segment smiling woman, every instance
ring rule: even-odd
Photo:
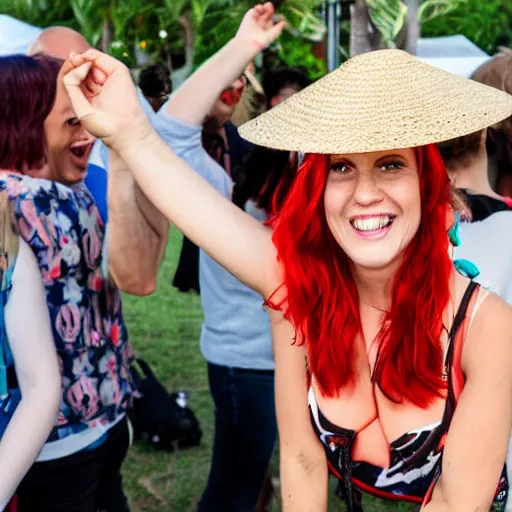
[[[79,182],[84,179],[89,155],[95,139],[82,128],[80,121],[76,118],[67,94],[62,84],[58,85],[58,76],[63,64],[63,60],[41,55],[33,58],[39,63],[45,74],[45,84],[38,84],[39,91],[24,90],[24,101],[16,105],[11,105],[3,114],[7,124],[12,116],[16,116],[19,124],[25,119],[28,124],[11,133],[11,143],[6,147],[9,151],[9,169],[15,169],[33,177],[47,178],[69,185]],[[44,118],[45,139],[33,140],[33,134],[38,132],[32,127]],[[29,156],[28,165],[21,166],[16,160],[22,158],[25,154]],[[8,72],[15,67],[18,57],[11,57],[12,65],[1,72]],[[21,109],[33,112],[30,116],[21,115]],[[8,91],[3,92],[2,97],[8,97]],[[52,106],[48,113],[43,107]],[[24,87],[20,80],[19,87]],[[38,97],[45,100],[38,101]]]
[[[417,231],[421,219],[420,204],[420,176],[418,171],[417,152],[412,149],[398,151],[331,156],[330,171],[326,181],[324,198],[326,219],[330,229],[338,244],[352,261],[365,267],[381,267],[396,263],[396,257],[409,243]],[[361,244],[361,239],[368,240],[383,240],[377,251],[375,245]],[[386,237],[392,226],[392,233]]]
[[[66,92],[59,77],[63,61],[49,57],[38,57],[45,59],[53,72],[56,85],[56,94],[54,106],[45,122],[45,131],[49,166],[47,174],[38,173],[36,177],[43,177],[69,185],[81,182],[85,178],[88,160],[93,145],[96,139],[92,136],[82,127],[80,120],[76,117]]]
[[[366,281],[368,272],[387,281],[411,266],[421,268],[429,257],[437,262],[436,267],[425,266],[420,280],[413,280],[406,271],[404,280],[395,280],[393,296],[403,298],[394,302],[392,311],[397,311],[396,322],[389,323],[392,331],[381,335],[390,340],[382,346],[376,375],[378,385],[386,395],[400,400],[404,397],[420,406],[427,405],[439,391],[441,366],[441,347],[438,342],[441,325],[438,320],[448,304],[451,267],[446,234],[450,200],[448,176],[434,146],[415,149],[345,155],[308,155],[280,213],[275,219],[273,240],[285,270],[284,282],[288,291],[288,313],[300,335],[309,342],[309,365],[323,394],[334,395],[336,391],[353,380],[353,341],[360,327],[358,296],[362,295],[358,281]],[[406,353],[399,359],[389,357],[409,338],[410,353],[438,363],[414,368]],[[333,299],[317,303],[315,316],[311,314],[309,297],[327,295]],[[387,311],[391,304],[380,296],[369,297],[368,301]],[[406,386],[395,375],[406,375],[412,370],[418,379],[407,378]],[[297,230],[292,226],[300,214],[305,229]],[[436,289],[427,307],[423,298],[431,289]],[[408,308],[414,310],[422,318],[400,314]],[[424,326],[415,338],[411,336],[417,324]],[[306,194],[308,206],[304,208]]]
[[[12,278],[13,287],[6,310],[7,338],[15,365],[8,374],[8,388],[15,387],[19,378],[22,399],[0,444],[0,510],[17,486],[17,511],[56,511],[128,510],[119,471],[129,445],[129,432],[125,414],[133,387],[129,368],[131,351],[123,321],[119,291],[101,270],[105,230],[94,201],[85,187],[67,187],[57,181],[74,184],[82,175],[81,163],[66,158],[65,152],[81,151],[82,141],[92,139],[80,128],[66,98],[66,91],[60,86],[55,104],[56,79],[61,64],[46,57],[0,57],[0,88],[5,115],[0,115],[0,183],[0,199],[4,198],[5,208],[0,210],[0,262],[1,292],[9,289],[9,275],[1,238],[3,226],[15,231],[20,240],[19,258]],[[5,397],[2,364],[0,368],[0,429],[5,413],[12,413],[12,399]],[[51,129],[44,121],[50,111],[62,120]],[[48,139],[58,140],[58,131],[67,123],[72,126],[50,149]],[[40,289],[16,293],[25,280]],[[4,338],[0,321],[0,349],[3,353]],[[61,157],[58,168],[48,158]],[[6,294],[0,293],[0,311]],[[10,307],[16,319],[7,318]],[[39,309],[32,303],[40,301]],[[33,176],[56,179],[37,179]]]

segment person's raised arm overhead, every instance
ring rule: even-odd
[[[61,173],[65,171],[67,177],[74,175],[73,183],[83,182],[92,195],[104,222],[109,221],[109,241],[108,246],[110,272],[117,286],[125,292],[137,295],[146,295],[153,292],[156,287],[156,277],[167,242],[168,234],[168,224],[165,218],[143,198],[130,172],[122,172],[122,167],[109,164],[107,152],[101,141],[97,141],[93,147],[90,135],[84,132],[74,118],[74,113],[64,105],[69,102],[62,84],[62,76],[67,72],[65,65],[57,77],[57,108],[52,112],[46,124],[47,137],[53,141],[49,145],[50,159],[55,169]],[[87,40],[79,33],[67,27],[54,26],[44,29],[29,47],[28,54],[43,59],[52,58],[53,66],[59,67],[71,52],[84,52],[91,47]],[[81,145],[85,161],[73,171],[75,158],[68,159],[69,151],[61,146],[66,140],[66,136],[91,141],[88,146]],[[139,101],[149,116],[153,113],[149,104],[139,90]],[[109,196],[107,204],[107,180],[109,187]],[[98,81],[105,78],[98,73]],[[107,215],[107,205],[110,211]]]
[[[222,49],[205,63],[179,88],[173,94],[170,101],[165,106],[166,111],[172,116],[192,124],[202,124],[206,113],[211,109],[223,90],[243,74],[247,66],[261,51],[269,46],[280,34],[285,25],[285,21],[273,22],[274,8],[270,1],[256,6],[247,12],[243,19],[235,37],[228,42]]]
[[[120,155],[132,172],[138,184],[149,200],[188,237],[212,256],[243,282],[266,296],[280,283],[273,281],[275,253],[269,230],[250,217],[218,193],[170,150],[154,131],[140,108],[128,69],[118,61],[95,50],[91,50],[79,56],[72,56],[71,60],[76,67],[64,80],[76,113],[88,130],[100,137]],[[233,76],[225,79],[229,83],[261,49],[272,42],[282,30],[283,23],[274,24],[272,20],[273,8],[270,3],[248,11],[235,38],[211,60],[220,58],[233,67]],[[185,119],[192,123],[201,121],[207,106],[201,104],[195,111],[201,119],[192,116]],[[225,84],[218,84],[207,101],[213,103]],[[103,85],[94,82],[98,69],[108,77]],[[208,79],[210,63],[205,63],[205,77],[198,72],[194,79]],[[233,65],[232,46],[236,47],[235,54],[239,60],[240,70]],[[186,87],[189,91],[193,97],[193,87]],[[196,98],[198,104],[207,100]]]

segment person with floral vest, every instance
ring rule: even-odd
[[[18,512],[65,512],[128,511],[129,507],[123,491],[120,468],[130,445],[130,429],[126,414],[131,402],[134,386],[130,373],[132,350],[123,318],[120,292],[105,271],[105,227],[93,198],[83,182],[84,175],[80,164],[94,138],[83,129],[75,118],[66,93],[57,80],[63,62],[41,56],[34,59],[45,67],[51,86],[48,93],[37,99],[42,111],[49,106],[44,116],[47,162],[37,169],[21,167],[0,175],[0,187],[7,193],[15,231],[30,248],[37,262],[42,279],[53,338],[60,366],[62,399],[57,419],[44,447],[16,491]],[[14,110],[26,100],[22,76],[14,74],[9,79],[19,81],[5,100]],[[67,166],[57,164],[67,161],[74,163]],[[57,158],[68,152],[67,158]],[[8,78],[3,74],[0,81]]]

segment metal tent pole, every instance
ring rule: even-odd
[[[338,67],[339,63],[339,52],[338,48],[339,44],[339,34],[337,18],[337,8],[338,0],[326,0],[327,34],[327,61],[328,71],[332,71]]]

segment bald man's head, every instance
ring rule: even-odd
[[[67,27],[56,26],[45,29],[31,44],[27,52],[28,56],[40,54],[44,54],[64,60],[68,58],[70,52],[82,53],[89,49],[91,46],[83,36],[74,30]]]

